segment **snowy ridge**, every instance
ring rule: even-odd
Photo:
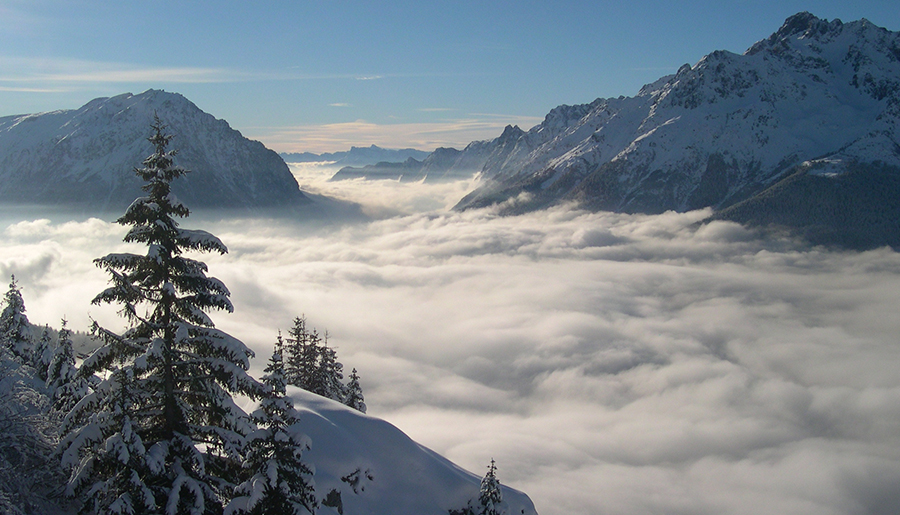
[[[341,503],[345,514],[364,513],[400,515],[446,515],[450,509],[463,509],[469,500],[477,500],[481,478],[460,468],[434,452],[416,443],[398,429],[385,421],[366,415],[341,404],[290,386],[288,392],[300,414],[299,430],[311,438],[312,448],[306,456],[315,466],[316,493],[321,499],[334,489],[340,492]],[[511,515],[536,515],[535,507],[527,495],[503,485],[504,513]],[[318,512],[323,514],[338,513],[326,505]],[[500,478],[502,483],[503,472],[501,463]]]
[[[299,413],[299,422],[295,429],[309,437],[312,449],[304,453],[304,461],[313,465],[316,495],[321,505],[317,513],[324,515],[365,513],[400,515],[446,515],[450,509],[461,509],[471,500],[477,500],[481,478],[460,468],[432,451],[416,443],[394,426],[384,421],[298,388],[288,386],[288,393]],[[4,351],[0,357],[1,384],[4,392],[0,397],[0,419],[3,423],[3,437],[0,449],[0,512],[13,514],[26,513],[70,513],[67,499],[63,495],[65,477],[56,460],[51,457],[58,422],[46,413],[51,399],[43,381],[35,378],[33,369],[8,359]],[[523,493],[503,485],[503,513],[510,515],[537,515],[532,501]],[[331,502],[321,503],[333,491]],[[340,498],[340,512],[334,501]]]
[[[532,209],[565,199],[578,199],[598,209],[633,212],[683,211],[705,207],[722,208],[744,200],[784,177],[787,171],[802,162],[826,158],[832,163],[881,163],[900,167],[900,135],[897,128],[900,112],[900,34],[877,27],[866,20],[849,23],[821,20],[807,12],[790,17],[782,28],[741,55],[719,50],[641,89],[635,97],[596,100],[590,104],[556,107],[541,123],[513,140],[494,145],[495,155],[481,170],[488,183],[459,203],[460,208],[488,205],[529,193]]]
[[[0,201],[21,203],[78,205],[96,209],[120,210],[140,194],[140,181],[131,170],[139,166],[149,150],[150,123],[156,113],[175,137],[171,146],[178,151],[176,163],[192,172],[174,187],[177,197],[193,207],[248,208],[297,204],[307,201],[287,167],[274,151],[267,149],[259,142],[248,140],[222,120],[214,118],[180,95],[156,90],[149,90],[137,95],[128,94],[92,100],[79,109],[35,114],[0,117]]]

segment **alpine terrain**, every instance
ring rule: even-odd
[[[76,110],[62,110],[45,113],[0,117],[0,201],[8,203],[74,206],[93,211],[119,211],[140,195],[140,182],[131,171],[149,152],[148,127],[155,114],[177,135],[178,162],[190,171],[174,188],[174,193],[182,200],[197,208],[257,208],[289,206],[308,203],[287,166],[277,154],[259,142],[245,138],[225,121],[216,119],[179,94],[156,90],[150,90],[137,95],[127,94],[93,100]]]
[[[215,311],[233,312],[230,291],[220,279],[207,275],[207,264],[185,254],[229,253],[223,241],[206,231],[180,227],[191,211],[172,194],[171,184],[188,172],[174,161],[173,136],[155,115],[148,141],[155,151],[133,169],[147,195],[136,198],[116,223],[130,228],[122,241],[146,248],[146,253],[113,252],[92,261],[110,276],[109,285],[93,298],[91,305],[114,305],[127,326],[123,332],[92,323],[91,334],[97,344],[89,355],[76,358],[72,333],[63,317],[59,330],[39,329],[29,322],[24,297],[14,275],[0,305],[0,512],[7,514],[70,513],[199,515],[325,514],[366,513],[413,515],[460,513],[537,515],[527,495],[499,485],[494,460],[483,480],[414,442],[389,423],[369,416],[355,367],[346,383],[334,349],[298,316],[285,339],[279,334],[260,381],[249,374],[255,353],[238,339],[215,327],[210,314]],[[235,400],[257,408],[248,413]]]
[[[279,153],[280,157],[287,163],[322,162],[330,162],[338,166],[360,166],[384,162],[397,162],[412,158],[419,160],[426,158],[430,153],[425,151],[410,148],[400,149],[386,149],[373,145],[367,147],[360,147],[352,146],[349,151],[317,154],[309,152],[295,153]]]
[[[635,97],[601,98],[585,105],[560,105],[528,132],[509,126],[497,140],[479,143],[492,148],[481,169],[484,184],[459,202],[458,209],[500,204],[505,212],[520,212],[574,200],[591,209],[624,212],[655,213],[713,208],[716,217],[754,224],[787,226],[799,231],[813,242],[860,247],[883,245],[900,246],[900,193],[900,34],[876,26],[864,19],[850,23],[823,20],[804,12],[788,18],[781,28],[740,55],[718,50],[643,88]]]
[[[522,132],[518,127],[508,126],[501,136],[492,140],[471,142],[461,151],[453,148],[441,147],[426,156],[421,161],[411,156],[400,162],[383,161],[367,164],[361,167],[344,166],[330,179],[334,181],[359,178],[374,180],[398,180],[402,182],[412,182],[423,181],[429,183],[467,179],[474,176],[486,167],[494,166],[513,150]]]
[[[306,435],[312,446],[303,456],[315,467],[314,477],[319,514],[388,513],[399,515],[446,515],[449,510],[463,508],[469,501],[478,500],[480,477],[464,470],[432,451],[416,443],[392,424],[292,386],[289,393],[299,414],[299,421],[294,428],[297,433]],[[23,365],[4,350],[0,350],[0,420],[3,424],[0,444],[0,512],[13,515],[42,513],[75,514],[78,508],[64,494],[65,475],[53,453],[60,415],[52,413],[53,393],[32,367]],[[504,513],[536,515],[534,505],[527,495],[501,484]]]

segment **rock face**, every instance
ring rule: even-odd
[[[308,202],[288,168],[278,155],[259,142],[246,139],[223,120],[215,119],[179,94],[150,90],[138,95],[125,94],[110,98],[95,99],[79,109],[0,118],[0,201],[8,203],[68,205],[94,211],[121,210],[142,193],[140,189],[141,181],[132,173],[153,150],[147,139],[155,113],[174,136],[169,148],[177,150],[176,164],[192,171],[172,186],[174,193],[190,208],[250,209],[298,205]]]
[[[645,87],[636,96],[596,100],[590,104],[556,107],[540,124],[497,145],[481,171],[487,183],[462,200],[457,208],[478,207],[504,202],[508,211],[536,209],[561,201],[576,200],[593,209],[649,213],[710,207],[720,211],[752,198],[799,172],[821,181],[835,181],[852,171],[857,185],[900,174],[900,34],[876,26],[866,20],[847,23],[819,19],[807,12],[791,16],[779,30],[740,55],[719,50]],[[742,211],[730,211],[732,219],[745,219],[744,213],[766,209],[766,203],[759,199]],[[793,193],[810,194],[807,188]]]

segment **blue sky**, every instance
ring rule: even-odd
[[[508,122],[529,129],[556,105],[586,103],[598,97],[633,96],[642,86],[718,48],[738,53],[778,29],[786,17],[805,9],[822,18],[852,21],[863,17],[889,30],[900,30],[900,11],[894,1],[674,1],[640,0],[631,2],[579,1],[365,1],[158,1],[154,2],[69,0],[0,0],[0,116],[79,107],[93,98],[156,88],[181,93],[206,111],[229,122],[236,129],[278,151],[337,151],[353,145],[410,146],[429,150],[437,146],[462,146],[471,140],[496,137]]]

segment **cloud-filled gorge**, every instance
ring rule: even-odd
[[[706,214],[621,215],[561,208],[517,217],[498,217],[490,209],[460,213],[435,210],[387,217],[377,221],[314,229],[254,218],[210,223],[190,217],[183,226],[208,230],[227,243],[229,255],[201,257],[231,290],[236,313],[212,315],[217,325],[255,348],[260,368],[280,329],[287,330],[293,317],[304,313],[312,326],[328,331],[344,365],[359,369],[370,414],[394,423],[413,438],[477,474],[495,457],[500,481],[529,493],[541,514],[697,514],[887,514],[900,507],[900,320],[900,255],[886,248],[862,253],[806,249],[785,238],[763,237],[731,223],[695,224]],[[56,325],[64,315],[75,329],[87,328],[89,315],[109,327],[122,327],[113,307],[90,306],[90,299],[107,284],[90,259],[124,248],[122,227],[94,219],[69,223],[30,219],[2,224],[0,273],[18,275],[31,322]]]

